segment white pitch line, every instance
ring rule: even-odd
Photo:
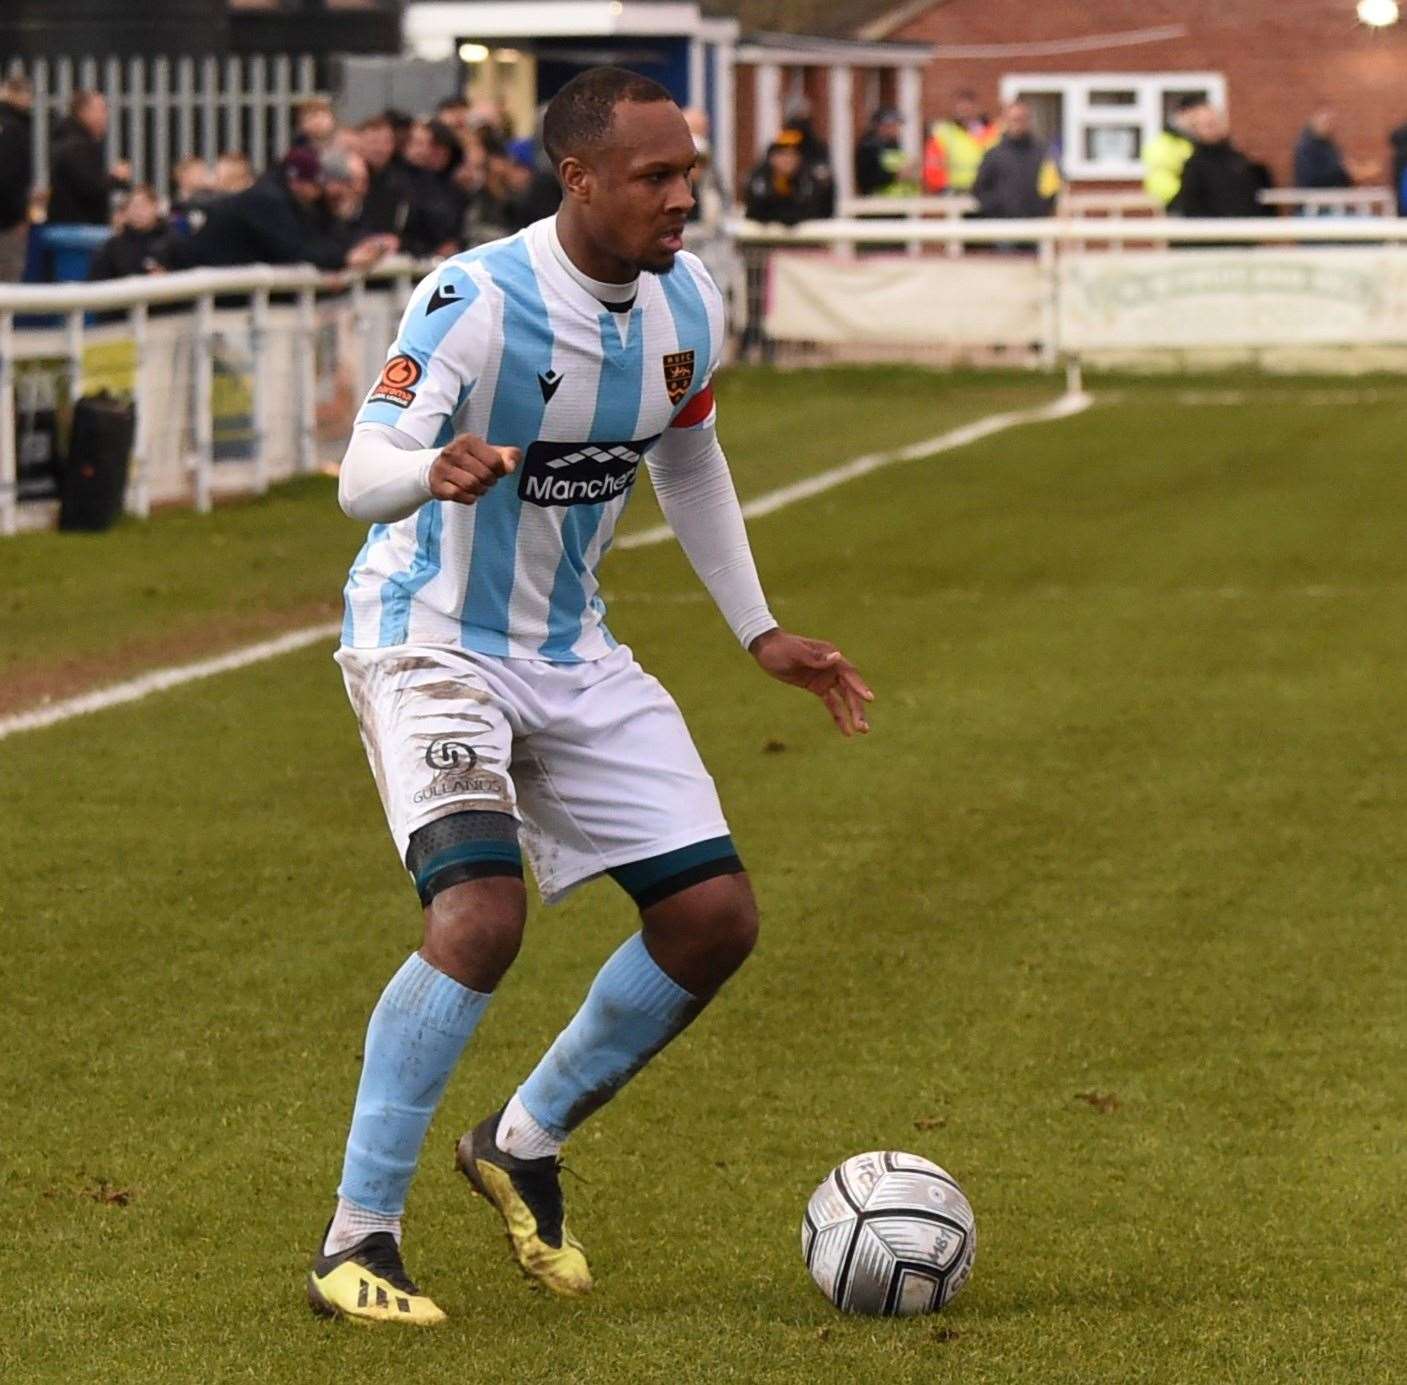
[[[1016,426],[1061,419],[1083,412],[1093,401],[1089,394],[1068,393],[1049,404],[991,415],[934,437],[888,451],[867,454],[742,503],[742,514],[749,519],[764,516],[880,469],[901,462],[919,460],[971,444]],[[672,529],[663,524],[616,538],[613,549],[632,549],[655,545],[673,537]]]
[[[21,732],[40,729],[86,714],[140,700],[152,694],[299,650],[340,634],[341,624],[329,622],[292,631],[279,637],[196,662],[154,670],[133,679],[0,719],[0,740]],[[892,450],[863,455],[812,476],[753,498],[742,505],[744,517],[762,517],[889,465],[918,460],[966,446],[1015,426],[1062,419],[1082,412],[1092,404],[1091,395],[1069,392],[1054,402],[1028,409],[995,414],[928,439]],[[614,549],[644,548],[668,541],[674,534],[665,524],[619,537]]]
[[[310,646],[340,633],[341,621],[299,629],[278,637],[197,662],[154,670],[131,680],[0,719],[0,740],[23,731],[40,729],[79,716],[142,699],[151,694],[194,681],[237,669]]]

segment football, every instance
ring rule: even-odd
[[[842,1311],[881,1316],[906,1316],[940,1310],[953,1299],[969,1278],[977,1250],[974,1212],[957,1182],[943,1168],[920,1156],[894,1151],[858,1153],[833,1169],[813,1192],[802,1222],[802,1250],[807,1268],[821,1291]]]

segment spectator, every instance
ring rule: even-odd
[[[1293,179],[1296,187],[1308,189],[1341,189],[1353,186],[1354,180],[1345,165],[1338,146],[1332,136],[1334,112],[1322,107],[1311,115],[1295,146],[1293,160]]]
[[[1062,181],[1048,145],[1033,133],[1030,107],[1019,101],[1008,106],[1005,112],[1001,139],[983,156],[973,187],[979,206],[979,215],[986,218],[1033,218],[1051,216]]]
[[[506,146],[496,135],[486,134],[483,138],[485,150],[485,166],[483,183],[469,205],[466,230],[468,243],[476,245],[509,234],[527,224],[522,217],[522,203],[532,180],[532,172],[513,157]]]
[[[950,193],[960,195],[970,193],[983,157],[1000,137],[1000,128],[982,112],[972,90],[964,89],[954,95],[951,117],[934,123],[924,150],[922,181],[926,193]]]
[[[1208,103],[1201,97],[1188,95],[1179,100],[1166,127],[1148,144],[1143,155],[1144,178],[1143,185],[1145,192],[1171,214],[1178,210],[1177,201],[1181,189],[1184,166],[1195,149],[1194,133],[1199,115]]]
[[[825,216],[823,207],[830,188],[818,188],[803,157],[800,139],[788,141],[779,140],[770,146],[764,160],[753,170],[746,185],[745,208],[748,218],[755,221],[780,223],[789,226]]]
[[[444,256],[456,253],[462,246],[464,220],[470,197],[455,181],[455,173],[464,156],[462,147],[453,131],[436,118],[413,125],[406,151],[410,208],[403,237],[404,246],[411,254]]]
[[[320,153],[330,146],[338,130],[338,122],[331,102],[326,97],[313,97],[300,102],[295,108],[295,134],[292,142],[294,146],[309,145]]]
[[[218,156],[214,168],[214,183],[216,193],[223,196],[231,195],[248,190],[255,182],[252,166],[247,156],[240,152],[228,151]]]
[[[72,97],[69,114],[56,133],[51,156],[51,189],[48,216],[50,223],[104,225],[110,221],[112,192],[128,187],[130,168],[125,162],[115,163],[110,170],[106,167],[103,148],[108,126],[108,110],[105,98],[96,90],[81,90]]]
[[[471,107],[461,94],[442,99],[437,103],[434,118],[451,130],[462,146],[466,143],[472,131]]]
[[[359,154],[332,149],[322,158],[321,177],[324,193],[322,206],[325,232],[347,252],[368,235],[364,220],[364,209],[370,181],[368,167]]]
[[[148,273],[161,268],[158,256],[161,244],[168,231],[161,214],[155,190],[150,185],[137,185],[132,188],[117,219],[117,231],[98,250],[91,263],[88,276],[90,280],[104,280]]]
[[[778,137],[779,142],[798,145],[805,171],[816,192],[816,217],[825,218],[834,215],[835,203],[834,175],[829,146],[815,131],[809,103],[803,101],[792,107]]]
[[[382,113],[363,122],[359,128],[361,153],[368,170],[369,182],[362,213],[362,225],[368,232],[401,235],[404,231],[410,210],[410,190],[406,166],[396,152],[395,127],[389,113]]]
[[[692,135],[698,160],[694,181],[695,203],[689,214],[690,221],[711,230],[718,228],[722,223],[726,201],[723,186],[712,156],[710,120],[706,112],[695,106],[684,110],[683,115]]]
[[[22,278],[25,264],[29,223],[29,204],[33,179],[30,108],[32,101],[32,87],[27,76],[11,76],[0,84],[0,282],[17,282]]]
[[[1230,140],[1228,125],[1224,113],[1205,105],[1196,115],[1194,123],[1195,148],[1184,167],[1178,206],[1179,214],[1190,217],[1253,217],[1262,213],[1257,194],[1268,185],[1268,177],[1263,167],[1252,163]]]
[[[855,183],[860,195],[905,195],[917,190],[909,180],[912,169],[901,143],[902,119],[898,111],[891,108],[881,108],[876,111],[856,149],[855,158]]]
[[[217,196],[212,169],[201,158],[193,156],[179,161],[172,170],[173,196],[170,211],[171,227],[181,234],[191,234],[203,225],[210,205]]]
[[[373,236],[357,242],[351,249],[328,233],[319,218],[324,194],[322,164],[316,151],[306,144],[293,147],[279,166],[244,191],[214,202],[205,225],[191,238],[167,243],[163,262],[172,269],[208,266],[309,263],[326,270],[370,264],[393,247],[393,239]]]
[[[1407,124],[1403,124],[1392,131],[1389,138],[1392,174],[1392,186],[1397,197],[1398,215],[1407,215]]]

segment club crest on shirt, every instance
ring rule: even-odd
[[[665,386],[671,405],[677,405],[684,397],[693,381],[695,354],[693,348],[672,353],[666,353],[662,359]]]
[[[379,378],[368,397],[368,402],[386,402],[405,409],[414,399],[414,387],[421,377],[422,370],[418,362],[407,355],[402,354],[391,357],[386,363]]]

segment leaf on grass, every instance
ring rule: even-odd
[[[1095,1090],[1075,1093],[1075,1099],[1084,1102],[1102,1114],[1109,1114],[1119,1109],[1121,1103],[1114,1093],[1101,1093]]]
[[[822,1342],[826,1342],[830,1339],[831,1331],[830,1327],[822,1327],[817,1330],[816,1336],[818,1341]]]
[[[99,1179],[96,1184],[86,1186],[80,1190],[80,1195],[103,1205],[125,1207],[136,1197],[136,1190],[129,1187],[119,1187],[110,1183],[104,1179]]]
[[[785,742],[779,739],[773,738],[769,738],[764,743],[762,749],[765,754],[774,754],[783,752],[788,748]]]
[[[927,1131],[940,1128],[946,1125],[946,1118],[937,1116],[915,1118],[913,1124],[916,1131]]]
[[[959,1340],[962,1332],[946,1326],[934,1326],[929,1333],[930,1340],[939,1344],[945,1344]]]

